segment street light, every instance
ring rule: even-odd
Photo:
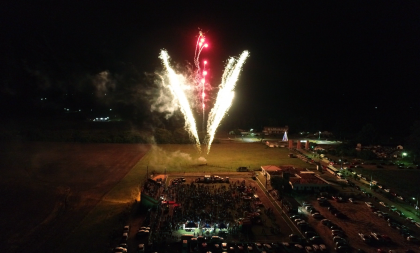
[[[319,131],[319,139],[320,141],[320,137],[321,131]]]

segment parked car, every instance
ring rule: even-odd
[[[371,239],[370,236],[366,235],[362,233],[358,233],[359,237],[366,243],[370,243]]]
[[[313,213],[312,216],[316,219],[322,219],[325,217],[320,214],[321,213],[315,212],[317,213]]]
[[[388,206],[387,204],[383,202],[379,202],[379,204],[385,207],[389,207]]]
[[[371,234],[372,238],[373,238],[378,242],[383,242],[383,238],[377,233],[375,232],[371,232]]]
[[[365,203],[369,208],[373,208],[374,207],[372,203],[370,202],[365,202]]]
[[[305,249],[306,253],[313,253],[314,252],[311,246],[306,246]]]
[[[417,238],[411,235],[407,237],[406,240],[410,242],[418,243],[419,241]]]
[[[327,248],[325,244],[319,244],[319,249],[320,247],[321,252],[327,252]]]
[[[113,250],[113,252],[124,253],[128,252],[127,251],[127,249],[122,247],[115,247]]]
[[[344,232],[341,230],[332,230],[331,233],[332,231],[332,236],[344,236]]]
[[[345,239],[339,236],[334,236],[333,238],[333,242],[336,243],[340,241],[347,241]]]
[[[324,225],[329,226],[333,223],[331,221],[327,219],[323,219],[322,221],[321,219],[321,223]]]

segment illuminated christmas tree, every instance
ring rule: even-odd
[[[288,139],[287,132],[285,131],[282,141],[288,141]]]

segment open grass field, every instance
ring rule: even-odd
[[[149,149],[149,145],[105,144],[49,143],[0,143],[0,168],[1,172],[0,183],[0,202],[3,206],[0,224],[0,235],[6,243],[5,251],[14,252],[60,252],[56,250],[83,219],[103,198],[131,169]]]
[[[174,172],[183,172],[208,171],[235,171],[240,166],[247,167],[251,170],[258,169],[263,165],[291,165],[302,168],[308,168],[312,166],[296,158],[292,159],[288,158],[289,150],[286,148],[268,148],[262,143],[223,142],[220,144],[213,144],[208,156],[204,147],[202,153],[198,153],[196,148],[191,145],[176,145],[172,144],[164,145],[160,145],[152,149],[149,156],[144,158],[150,168],[163,173],[165,168],[169,171]]]

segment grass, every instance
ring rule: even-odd
[[[234,171],[239,167],[247,167],[252,170],[258,169],[263,165],[291,165],[302,168],[312,166],[296,158],[292,159],[288,158],[289,150],[286,148],[267,148],[267,146],[261,143],[224,143],[212,145],[210,152],[207,156],[205,149],[201,154],[192,146],[188,145],[161,145],[151,150],[151,155],[148,160],[149,168],[162,172],[165,168],[170,172],[193,172],[205,170],[217,172]]]

